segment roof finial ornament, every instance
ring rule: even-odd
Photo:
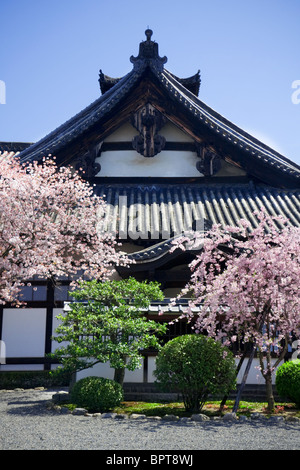
[[[153,34],[153,31],[148,27],[145,32],[145,34],[148,42],[149,41],[150,41]]]
[[[146,37],[146,41],[141,41],[139,48],[139,54],[137,57],[131,56],[130,61],[134,64],[134,68],[137,69],[141,67],[148,66],[152,67],[159,71],[163,71],[163,66],[167,61],[167,56],[160,57],[158,51],[158,44],[151,39],[153,32],[151,29],[147,28],[145,32]]]

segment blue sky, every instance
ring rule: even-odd
[[[145,39],[144,31],[149,26],[153,31],[153,40],[158,42],[160,55],[169,57],[165,67],[176,75],[183,78],[194,74],[200,68],[202,81],[199,98],[228,119],[300,165],[300,104],[292,103],[292,94],[300,99],[300,26],[300,0],[254,0],[248,1],[226,0],[153,0],[146,2],[131,0],[0,0],[1,37],[0,60],[0,85],[5,83],[5,104],[0,104],[0,141],[35,142],[77,113],[100,96],[98,79],[99,69],[113,77],[121,77],[131,70],[130,56],[138,54],[139,43]],[[299,84],[294,90],[291,85],[298,80]]]

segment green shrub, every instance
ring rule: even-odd
[[[168,342],[158,354],[156,362],[156,369],[154,372],[158,383],[163,390],[173,390],[181,393],[183,398],[186,411],[199,412],[202,408],[210,394],[224,394],[235,388],[236,382],[236,367],[232,353],[218,342],[208,337],[196,334],[179,336]]]
[[[64,373],[60,374],[60,376],[53,376],[51,371],[47,371],[42,370],[38,371],[0,371],[0,389],[6,389],[23,388],[25,389],[37,387],[59,387],[68,386],[70,381],[70,374]]]
[[[90,412],[105,412],[111,410],[115,407],[118,406],[123,399],[123,389],[121,385],[112,380],[100,377],[91,376],[81,379],[75,383],[70,392],[70,400],[78,406],[86,409]]]
[[[277,368],[276,375],[275,383],[277,392],[282,398],[290,400],[300,407],[300,360],[294,360],[290,361],[287,361]]]

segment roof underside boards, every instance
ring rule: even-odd
[[[97,187],[97,193],[107,201],[109,210],[102,221],[101,230],[108,231],[117,235],[120,239],[143,240],[168,240],[173,237],[192,230],[203,231],[205,223],[238,226],[241,218],[249,220],[253,230],[257,225],[257,219],[254,213],[263,208],[272,216],[280,215],[288,219],[293,226],[300,227],[300,190],[284,190],[263,185],[256,185],[251,182],[247,184],[223,184],[189,185],[182,184],[178,186],[165,184],[133,185],[102,185]]]

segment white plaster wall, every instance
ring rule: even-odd
[[[158,133],[164,137],[165,137],[166,141],[175,142],[194,142],[194,139],[174,125],[170,122],[168,122]]]
[[[96,160],[101,166],[101,170],[97,176],[106,177],[200,177],[201,175],[196,168],[196,164],[199,160],[195,152],[181,151],[163,151],[154,157],[150,158],[145,158],[134,150],[128,150],[126,151],[110,151],[102,152],[101,156]],[[158,133],[165,138],[167,142],[194,142],[193,138],[169,121]],[[131,142],[133,137],[137,136],[139,133],[130,123],[126,123],[105,139],[105,142]],[[246,175],[244,171],[233,165],[222,161],[222,166],[217,176],[231,176]]]
[[[160,177],[164,176],[169,177],[186,177],[201,176],[196,168],[196,164],[199,160],[195,152],[171,151],[163,151],[151,158],[145,158],[134,150],[128,150],[126,151],[110,151],[102,152],[101,156],[96,160],[101,166],[101,170],[97,176],[106,177]],[[179,142],[193,142],[192,138],[169,122],[159,131],[159,134],[165,137],[166,141]],[[105,139],[105,142],[131,142],[132,138],[140,133],[129,123],[122,126],[115,132]]]
[[[80,380],[82,378],[89,376],[95,376],[107,378],[112,380],[114,376],[114,369],[111,368],[109,363],[102,364],[98,364],[91,368],[81,371],[76,374],[76,380]],[[125,374],[124,382],[128,382],[143,383],[143,367],[134,371],[130,371],[126,369]]]
[[[11,309],[4,309],[3,314],[2,339],[5,343],[7,357],[37,357],[44,356],[45,346],[46,309],[40,308],[13,308]]]
[[[248,375],[247,382],[245,383],[251,384],[264,385],[265,381],[260,370],[259,363],[259,359],[254,358],[252,363],[251,368]],[[247,365],[247,358],[244,362],[238,375],[237,382],[241,383],[245,369]],[[272,383],[275,384],[276,372],[274,370]],[[272,362],[274,364],[275,362],[275,358]],[[238,364],[238,360],[236,360],[236,364]]]
[[[105,142],[126,142],[131,141],[134,136],[138,135],[138,131],[129,123],[126,123],[105,139]]]
[[[163,151],[151,158],[146,158],[133,150],[127,150],[125,151],[110,151],[102,152],[101,156],[96,160],[101,166],[101,171],[96,175],[103,177],[197,177],[202,176],[196,168],[196,164],[199,160],[195,152],[185,151]]]
[[[246,384],[264,385],[265,383],[264,379],[258,367],[259,365],[259,359],[254,359],[250,370],[248,376]],[[155,382],[155,376],[152,374],[155,369],[155,357],[148,357],[148,382]],[[238,375],[237,382],[241,383],[242,378],[247,364],[247,359],[243,364],[243,365]],[[273,377],[273,384],[275,384],[275,371]],[[236,360],[236,364],[239,362]]]
[[[159,134],[165,137],[167,141],[178,142],[194,142],[193,138],[181,130],[170,122],[167,122],[165,126],[159,131]],[[120,142],[131,141],[133,137],[134,137],[140,133],[129,123],[126,123],[105,139],[105,142]]]
[[[56,317],[57,315],[62,314],[64,313],[62,308],[54,308],[53,311],[53,315],[52,332],[52,336],[57,336],[55,332],[55,330],[59,325],[61,322]],[[51,350],[52,354],[57,348],[63,347],[67,345],[67,342],[63,342],[59,343],[57,341],[53,340],[52,339],[51,346]]]

